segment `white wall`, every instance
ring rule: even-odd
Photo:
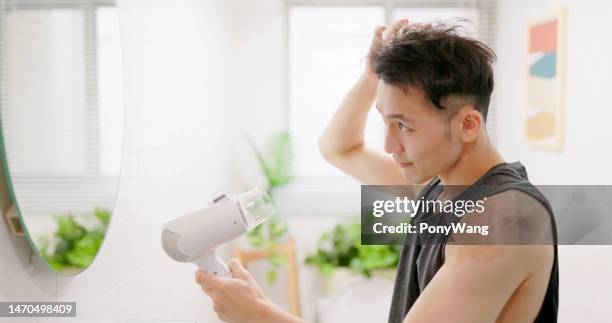
[[[161,223],[166,219],[202,206],[208,199],[221,191],[231,190],[230,145],[226,138],[231,136],[229,81],[229,39],[224,32],[231,28],[231,13],[227,4],[221,1],[182,0],[178,1],[130,0],[119,3],[126,76],[126,138],[117,205],[105,243],[91,267],[75,277],[60,277],[49,270],[34,255],[33,266],[29,266],[29,247],[24,239],[11,236],[4,220],[0,221],[0,301],[76,301],[78,317],[74,319],[56,318],[40,319],[35,322],[125,322],[130,319],[187,320],[202,322],[217,322],[209,299],[194,282],[195,266],[176,263],[165,255],[160,244]],[[0,318],[0,322],[11,322],[15,319]]]
[[[233,124],[234,142],[232,146],[232,153],[237,185],[245,188],[252,185],[266,185],[252,151],[243,136],[251,137],[257,145],[262,146],[271,134],[285,130],[287,126],[287,91],[286,58],[285,8],[283,1],[275,0],[258,1],[244,0],[231,0],[233,23],[231,34],[233,44],[231,84],[233,113]]]
[[[499,1],[497,16],[498,21],[496,38],[498,59],[495,72],[496,84],[493,101],[496,124],[496,142],[504,157],[509,161],[520,160],[527,168],[531,180],[537,184],[569,185],[612,184],[612,173],[609,168],[612,162],[610,121],[612,117],[612,106],[609,99],[612,64],[609,59],[612,45],[606,24],[612,17],[612,3],[607,1],[589,0],[572,1],[568,0],[508,1]],[[523,141],[522,114],[524,99],[524,77],[527,44],[526,35],[526,26],[531,19],[547,14],[562,6],[568,6],[566,119],[565,150],[560,154],[528,148]],[[560,295],[559,322],[609,322],[612,285],[612,246],[561,246],[559,258],[560,268]]]
[[[612,164],[612,152],[610,148],[612,134],[609,130],[609,122],[612,117],[612,104],[606,98],[609,93],[612,64],[609,59],[612,43],[605,41],[610,37],[604,23],[612,18],[612,4],[605,1],[589,0],[585,1],[551,0],[540,1],[500,1],[497,14],[497,25],[496,50],[498,57],[495,74],[496,82],[493,101],[493,112],[496,118],[496,143],[507,160],[521,160],[527,168],[531,181],[537,184],[612,184],[612,174],[607,166]],[[565,147],[563,153],[554,153],[528,148],[523,140],[522,114],[524,103],[524,91],[526,52],[527,45],[526,34],[526,26],[532,19],[545,16],[562,6],[567,6],[568,10],[566,107],[565,114]]]

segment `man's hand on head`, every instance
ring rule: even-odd
[[[402,19],[393,23],[389,29],[384,26],[377,26],[374,30],[374,36],[369,50],[368,57],[367,72],[370,74],[374,74],[374,71],[372,61],[372,57],[383,47],[385,43],[389,41],[401,30],[407,28],[409,24],[408,19]],[[387,30],[386,35],[384,32]]]

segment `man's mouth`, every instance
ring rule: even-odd
[[[414,164],[410,162],[408,163],[398,162],[398,165],[403,168],[410,167]]]

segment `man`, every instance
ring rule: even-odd
[[[405,19],[392,25],[384,37],[385,27],[377,27],[368,58],[367,68],[341,104],[320,140],[320,149],[327,161],[366,184],[391,185],[429,183],[419,194],[426,200],[448,200],[460,197],[471,200],[485,199],[486,217],[469,214],[456,221],[473,224],[488,223],[494,233],[483,242],[459,234],[428,244],[420,244],[407,238],[399,263],[389,322],[556,322],[558,301],[558,269],[555,225],[550,206],[544,197],[528,182],[525,169],[520,163],[506,164],[488,138],[485,125],[493,83],[492,63],[496,55],[487,47],[478,41],[458,35],[454,27],[409,24]],[[267,299],[252,278],[236,260],[229,263],[237,279],[214,278],[201,273],[197,275],[197,280],[214,301],[216,311],[222,319],[233,322],[300,322]],[[385,123],[385,150],[390,156],[378,154],[364,145],[364,131],[367,114],[375,99],[377,108]],[[441,221],[441,214],[418,214],[414,222]],[[445,189],[451,187],[465,187],[460,190]]]

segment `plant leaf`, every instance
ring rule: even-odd
[[[274,269],[269,269],[266,274],[266,280],[268,284],[272,284],[276,281],[277,277],[277,271]]]

